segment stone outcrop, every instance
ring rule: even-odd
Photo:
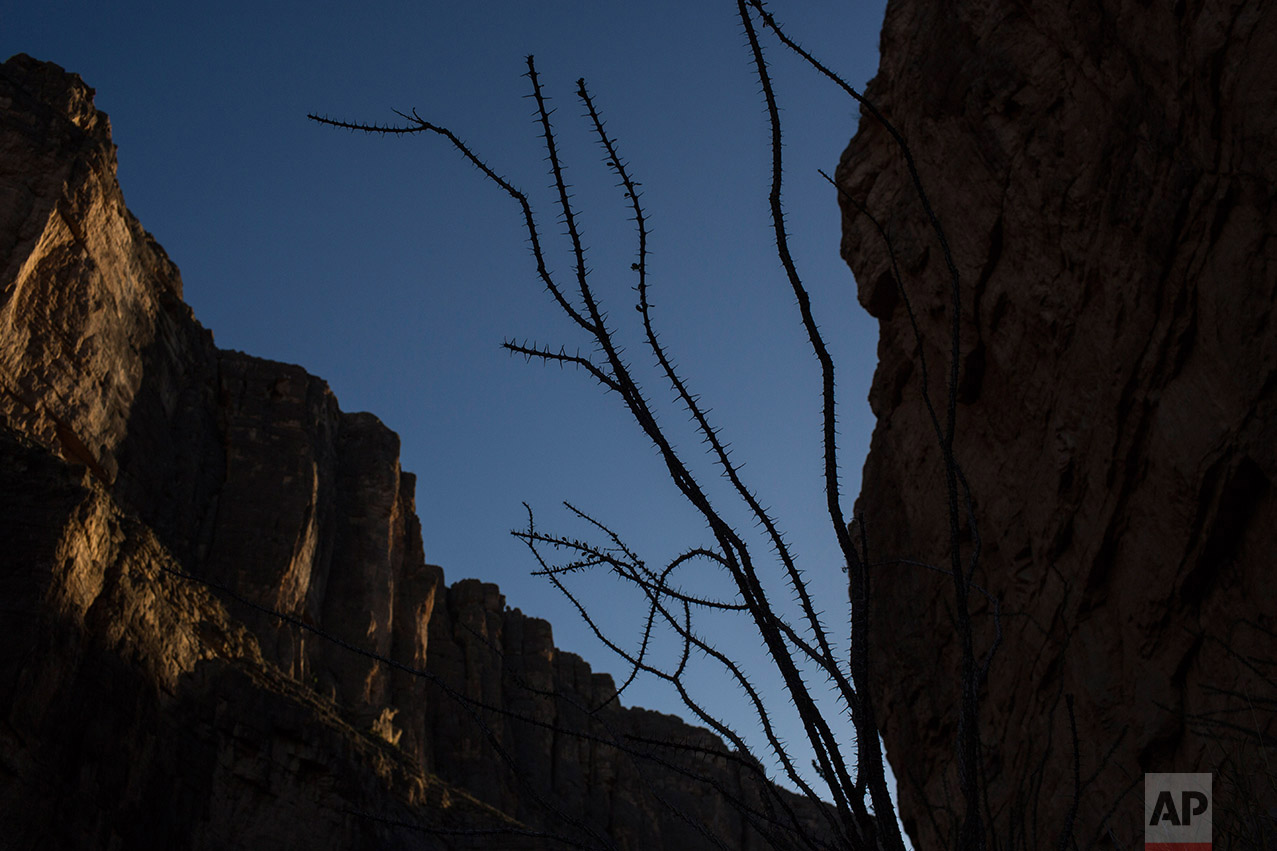
[[[358,848],[423,849],[472,846],[440,842],[412,827],[423,822],[451,830],[523,829],[521,825],[430,775],[387,743],[351,726],[337,707],[263,659],[257,640],[203,586],[178,578],[181,567],[149,528],[120,507],[101,482],[6,429],[0,432],[0,500],[5,546],[0,562],[0,612],[6,636],[0,655],[0,700],[5,722],[0,729],[0,801],[6,849],[39,848]],[[510,833],[504,840],[509,847],[537,847]]]
[[[1277,543],[1277,334],[1272,313],[1277,297],[1277,160],[1272,153],[1277,131],[1277,11],[1270,5],[1236,2],[1173,4],[890,1],[885,20],[880,71],[866,93],[906,137],[962,278],[956,452],[970,486],[983,547],[974,581],[1001,599],[1002,640],[983,694],[982,732],[990,811],[1002,838],[1015,829],[1028,846],[1055,843],[1073,797],[1073,758],[1064,695],[1075,695],[1082,790],[1075,831],[1078,842],[1142,843],[1143,772],[1214,771],[1216,838],[1255,848],[1261,826],[1277,841],[1272,744],[1277,731],[1277,597],[1270,582]],[[906,558],[948,568],[949,530],[940,446],[923,403],[921,356],[926,358],[933,400],[943,423],[951,312],[948,269],[899,151],[882,125],[866,115],[842,160],[836,183],[845,194],[843,251],[859,283],[860,302],[880,321],[879,361],[870,399],[877,421],[859,500],[878,559]],[[873,575],[876,698],[908,828],[922,847],[940,847],[961,808],[954,744],[960,659],[951,617],[952,577],[888,560]],[[978,654],[994,636],[990,607],[975,595]],[[890,236],[904,279],[898,289],[884,238],[850,198],[865,205]],[[919,346],[910,327],[909,304],[921,331]]]
[[[612,680],[554,646],[549,624],[508,608],[496,587],[469,580],[446,586],[441,568],[426,563],[414,505],[415,479],[399,467],[399,438],[371,414],[342,412],[326,384],[297,367],[218,349],[184,303],[178,269],[126,209],[117,181],[109,121],[93,107],[91,88],[56,66],[18,55],[0,67],[0,541],[4,644],[0,665],[0,816],[6,848],[379,848],[557,847],[547,834],[565,834],[590,847],[651,848],[768,847],[729,800],[758,801],[755,767],[730,754],[718,739],[673,717],[618,705]],[[814,825],[821,813],[785,794],[797,818]]]
[[[625,848],[711,848],[709,835],[741,851],[790,846],[785,842],[772,843],[744,824],[729,800],[741,800],[757,811],[764,810],[752,769],[726,758],[727,750],[717,737],[674,716],[643,709],[617,707],[612,676],[594,673],[579,656],[555,649],[549,623],[507,607],[496,585],[465,579],[449,587],[430,620],[428,667],[448,687],[462,692],[479,704],[507,710],[459,712],[454,702],[437,700],[427,703],[427,762],[445,779],[465,789],[483,790],[482,799],[528,823],[543,823],[548,808],[556,819],[581,819]],[[781,798],[812,836],[828,835],[818,813],[803,799],[780,790]],[[494,760],[489,739],[499,743],[514,772]],[[634,760],[620,752],[616,743],[623,743],[653,758]]]

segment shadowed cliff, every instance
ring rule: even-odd
[[[989,800],[981,807],[1003,841],[1053,844],[1074,798],[1073,751],[1064,697],[1075,695],[1080,762],[1076,839],[1134,847],[1142,842],[1143,772],[1215,772],[1216,840],[1250,848],[1262,829],[1277,840],[1273,738],[1277,731],[1277,604],[1271,572],[1277,537],[1277,339],[1271,313],[1277,294],[1277,161],[1272,154],[1277,131],[1277,13],[1265,4],[958,3],[892,0],[885,19],[880,71],[866,93],[907,138],[961,274],[961,334],[955,452],[970,486],[983,547],[973,581],[1001,600],[1001,641],[983,692],[982,765]],[[950,543],[941,452],[923,402],[921,356],[927,357],[933,403],[943,418],[951,314],[948,271],[898,151],[883,127],[866,115],[842,160],[837,182],[845,194],[843,252],[859,282],[861,303],[880,321],[879,361],[870,399],[877,421],[859,500],[878,558],[904,558],[947,568]],[[876,685],[888,754],[899,775],[904,821],[922,847],[933,847],[963,812],[953,740],[957,720],[959,649],[953,633],[951,576],[902,562],[886,562],[874,574]],[[980,654],[993,645],[992,607],[977,595],[972,605]],[[848,198],[867,205],[892,240],[904,279],[898,288],[884,238]],[[910,306],[922,334],[919,347],[910,326]]]

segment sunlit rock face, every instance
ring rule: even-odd
[[[509,608],[497,587],[469,580],[446,586],[441,568],[426,564],[414,499],[416,479],[399,468],[399,438],[372,414],[343,412],[325,382],[296,367],[217,348],[183,301],[178,269],[123,205],[108,118],[93,107],[93,90],[57,66],[18,55],[0,67],[0,629],[0,846],[7,848],[562,848],[548,833],[625,849],[728,847],[758,850],[769,846],[727,801],[759,802],[754,764],[733,758],[717,738],[674,717],[617,705],[612,678],[554,647],[550,624]],[[821,812],[787,795],[790,811],[820,835]],[[646,741],[655,760],[634,760],[609,742]]]
[[[1277,596],[1270,585],[1277,538],[1277,341],[1272,314],[1277,288],[1275,186],[1277,13],[1271,5],[1244,3],[1018,3],[891,0],[886,16],[880,69],[867,94],[906,137],[962,280],[955,451],[971,489],[982,549],[973,580],[1000,600],[1002,640],[982,694],[983,769],[998,833],[1054,844],[1073,797],[1074,769],[1065,696],[1075,695],[1082,791],[1075,832],[1078,842],[1142,843],[1143,772],[1215,771],[1217,837],[1271,817],[1277,798],[1258,743],[1277,734]],[[898,776],[906,823],[922,847],[934,847],[963,809],[954,750],[960,655],[952,621],[952,576],[890,559],[906,558],[948,569],[950,537],[940,445],[924,403],[922,356],[942,428],[949,367],[950,273],[898,148],[880,123],[866,115],[840,163],[844,254],[857,278],[861,303],[880,321],[879,361],[870,397],[877,421],[859,500],[873,546],[874,684],[885,741]],[[977,655],[990,648],[995,630],[989,602],[973,593]],[[891,239],[904,281],[898,290],[884,237],[850,199],[865,205]],[[963,521],[964,559],[971,553],[969,526]],[[921,332],[921,346],[911,331],[909,305]]]

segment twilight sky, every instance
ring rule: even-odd
[[[596,669],[622,674],[624,665],[590,635],[570,604],[541,578],[526,547],[507,533],[525,523],[525,500],[543,529],[586,535],[559,506],[567,499],[608,523],[652,566],[712,539],[664,475],[662,463],[620,404],[583,373],[526,363],[499,348],[505,337],[590,351],[538,284],[517,208],[437,137],[366,137],[309,123],[308,111],[362,121],[395,122],[392,109],[411,110],[452,129],[537,203],[552,268],[566,279],[573,269],[555,212],[523,71],[530,52],[558,111],[554,118],[581,215],[596,289],[671,430],[710,483],[717,478],[697,439],[643,350],[632,290],[635,245],[624,200],[604,166],[573,92],[583,75],[645,194],[654,314],[665,344],[745,465],[744,477],[780,521],[844,649],[847,620],[845,578],[824,507],[819,434],[819,374],[774,251],[767,211],[769,148],[763,104],[733,2],[367,2],[169,3],[44,1],[12,4],[0,16],[0,59],[21,51],[81,74],[112,121],[125,200],[183,271],[186,299],[220,346],[297,364],[328,381],[345,411],[370,410],[401,435],[403,469],[416,473],[426,558],[444,567],[449,582],[468,576],[499,583],[509,605],[553,622],[557,646],[582,654]],[[850,510],[873,422],[865,399],[876,359],[877,328],[856,302],[854,281],[838,255],[839,217],[834,194],[816,170],[832,171],[859,118],[856,104],[765,37],[786,125],[787,201],[793,249],[839,369],[842,490]],[[873,75],[885,2],[778,2],[771,7],[793,36],[859,87]],[[603,576],[578,580],[585,604],[624,646],[637,646],[642,609],[636,595]],[[706,670],[696,675],[707,703],[755,743],[759,725],[740,713],[740,692]],[[747,624],[705,620],[719,648],[756,663],[760,647]],[[672,691],[640,682],[623,701],[687,716]],[[752,665],[758,685],[787,706],[763,667]],[[797,751],[803,735],[793,719],[782,724]],[[692,578],[695,589],[722,588],[717,577]]]

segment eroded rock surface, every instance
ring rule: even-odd
[[[427,773],[382,740],[352,727],[337,708],[264,660],[254,637],[203,586],[178,578],[181,567],[146,525],[120,507],[99,481],[6,429],[0,435],[0,499],[5,545],[0,574],[0,611],[7,635],[0,658],[0,702],[6,723],[0,728],[0,796],[5,848],[318,848],[322,849],[471,847],[441,843],[413,828],[427,812],[432,823],[454,829],[521,828],[506,817]],[[508,835],[511,847],[532,847],[515,835]]]
[[[107,117],[92,105],[92,90],[56,66],[18,55],[0,67],[0,549],[4,642],[0,663],[0,817],[5,848],[380,848],[561,847],[546,834],[568,834],[589,847],[654,848],[767,847],[727,800],[758,801],[754,767],[734,758],[716,738],[673,717],[609,703],[613,680],[554,646],[549,624],[508,608],[497,587],[469,580],[447,587],[440,568],[426,563],[414,504],[415,478],[399,467],[399,438],[371,414],[342,412],[326,383],[297,367],[218,349],[184,303],[178,269],[124,207]],[[696,746],[696,752],[646,745],[660,760],[632,759],[617,746],[643,740]],[[799,820],[810,823],[821,814],[786,795]]]
[[[1272,772],[1261,757],[1277,732],[1277,598],[1271,578],[1277,539],[1277,334],[1271,313],[1277,297],[1277,157],[1277,14],[1271,5],[1237,2],[1160,4],[892,1],[885,20],[880,71],[867,94],[906,137],[961,274],[961,342],[955,451],[971,487],[983,548],[974,581],[1001,598],[1003,639],[983,697],[984,768],[999,836],[1018,829],[1029,844],[1054,843],[1073,795],[1072,755],[1064,697],[1075,694],[1083,789],[1075,834],[1083,847],[1095,837],[1134,848],[1142,841],[1142,774],[1151,771],[1215,771],[1217,842],[1277,814]],[[842,160],[837,182],[849,197],[866,205],[891,238],[923,340],[918,347],[884,241],[873,223],[844,197],[844,253],[859,282],[861,303],[880,321],[879,361],[870,400],[878,420],[859,498],[878,558],[904,557],[947,568],[950,547],[940,447],[923,402],[921,356],[926,356],[932,400],[944,425],[950,312],[949,271],[899,152],[882,126],[867,115]],[[877,698],[889,755],[896,768],[907,826],[924,847],[935,847],[962,809],[954,750],[959,654],[949,612],[953,578],[921,567],[887,562],[874,573]],[[989,606],[976,598],[977,653],[989,648],[993,632]]]

